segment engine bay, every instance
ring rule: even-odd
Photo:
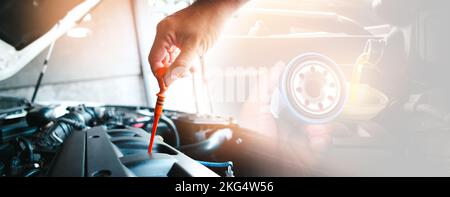
[[[200,70],[191,76],[174,83],[167,94],[167,107],[160,118],[152,154],[148,153],[156,107],[151,107],[155,102],[162,106],[161,99],[156,97],[158,88],[147,59],[151,32],[146,31],[151,25],[144,22],[152,21],[155,28],[158,20],[180,8],[168,1],[151,4],[145,1],[123,1],[75,0],[68,3],[43,1],[6,1],[1,5],[0,38],[0,80],[0,177],[218,177],[377,176],[449,176],[450,116],[448,65],[449,27],[446,23],[448,3],[435,1],[429,4],[417,1],[403,9],[404,0],[392,1],[376,1],[368,6],[366,1],[358,1],[356,8],[344,1],[324,5],[307,1],[267,1],[269,7],[244,10],[232,18],[232,26],[210,54],[198,58]],[[11,29],[23,23],[42,23],[39,28]],[[20,9],[38,22],[23,20],[14,9]],[[368,10],[376,12],[384,20],[381,24]],[[302,10],[285,9],[300,3]],[[50,21],[42,12],[55,12]],[[350,15],[365,25],[339,14],[346,14]],[[193,1],[175,1],[186,6]],[[271,9],[275,5],[284,5],[283,9]],[[312,11],[302,8],[311,4]],[[10,15],[16,16],[14,20],[7,20]],[[332,12],[322,9],[329,6]],[[58,9],[60,3],[67,7]]]
[[[54,112],[57,106],[31,106],[27,101],[14,98],[2,99],[4,106],[11,104],[18,104],[16,108],[2,114],[1,142],[2,176],[61,176],[78,177],[117,176],[121,177],[146,176],[170,177],[211,176],[233,176],[233,165],[232,161],[216,162],[194,160],[190,156],[200,159],[210,158],[210,154],[220,148],[227,141],[231,140],[236,124],[229,120],[217,117],[196,117],[195,115],[169,111],[165,111],[158,128],[158,135],[154,149],[155,154],[149,155],[147,151],[150,134],[147,132],[152,125],[152,109],[139,107],[112,106],[92,107],[81,105],[67,108],[67,112],[61,116],[56,118]],[[179,129],[183,129],[183,135],[179,135]],[[215,172],[204,166],[210,166]]]

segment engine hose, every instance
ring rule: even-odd
[[[227,177],[234,177],[234,173],[232,167],[233,169],[233,163],[232,161],[222,162],[215,162],[201,161],[197,160],[199,163],[206,167],[213,168],[226,168],[225,175]]]
[[[25,173],[24,177],[31,177],[39,173],[40,171],[40,169],[33,169],[31,170],[26,173]]]
[[[46,148],[50,148],[61,145],[64,141],[66,137],[68,137],[73,130],[78,129],[85,129],[90,122],[96,118],[96,115],[93,109],[82,106],[75,107],[69,108],[70,112],[60,117],[55,120],[55,124],[48,129],[45,136],[38,141],[38,146]]]
[[[76,120],[65,118],[62,118],[58,119],[58,121],[63,122],[69,124],[73,126],[77,129],[81,129],[82,130],[86,128],[87,126],[82,122]]]
[[[171,120],[167,117],[163,115],[163,116],[160,117],[160,121],[164,122],[169,128],[170,126],[170,130],[173,132],[175,139],[175,145],[174,145],[176,149],[179,149],[180,147],[180,138],[179,133],[175,125],[172,120]]]
[[[228,140],[231,139],[232,135],[232,131],[229,129],[220,129],[215,132],[207,139],[197,143],[193,144],[185,145],[180,147],[180,151],[190,156],[196,157],[197,156],[208,155],[215,151],[216,150]]]
[[[177,149],[179,149],[181,144],[180,136],[175,124],[174,123],[171,119],[163,115],[162,115],[159,120],[160,122],[164,122],[169,128],[170,131],[173,132],[174,138],[175,138],[175,142],[174,147]],[[149,117],[153,118],[155,117],[151,116]],[[147,116],[149,115],[143,114]]]
[[[232,161],[222,162],[217,162],[201,161],[198,160],[196,161],[203,165],[207,167],[218,168],[226,168],[230,166],[233,167],[233,163]]]
[[[19,146],[23,146],[25,147],[20,147],[24,149],[25,154],[27,154],[26,158],[27,158],[29,162],[33,162],[34,160],[34,156],[33,147],[30,141],[29,140],[22,137],[17,137],[17,141],[19,145]]]

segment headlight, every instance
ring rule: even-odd
[[[331,59],[323,55],[315,53],[307,53],[294,58],[286,67],[281,79],[280,85],[272,97],[271,108],[275,117],[279,117],[281,113],[285,113],[296,118],[300,121],[307,123],[323,123],[331,121],[339,115],[342,110],[348,95],[347,87],[345,77],[338,65]]]

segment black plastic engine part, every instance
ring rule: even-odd
[[[220,129],[222,130],[213,131],[215,132],[208,137],[208,138],[197,143],[181,146],[180,149],[182,152],[192,157],[197,158],[201,158],[204,156],[212,154],[215,151],[221,147],[224,143],[232,138],[232,131],[229,129]]]
[[[36,131],[36,127],[30,127],[25,120],[22,114],[30,107],[30,103],[26,99],[20,98],[0,96],[0,145],[7,143],[14,139],[18,136],[28,136]]]
[[[38,127],[42,126],[55,119],[54,114],[54,108],[49,106],[38,106],[33,108],[27,113],[26,118],[27,123],[31,126],[38,126]]]
[[[71,134],[64,143],[62,148],[56,157],[49,171],[48,175],[54,177],[160,177],[215,177],[219,175],[193,160],[161,140],[157,139],[155,143],[153,154],[149,156],[147,149],[150,137],[150,134],[141,129],[134,128],[130,127],[125,129],[114,129],[108,130],[104,127],[95,127],[91,129],[83,131],[76,131]]]
[[[0,96],[0,114],[10,112],[15,109],[22,109],[30,106],[30,102],[27,100],[23,98],[11,97],[4,96]]]
[[[4,174],[5,164],[4,166],[3,162],[0,161],[0,177],[4,175]]]
[[[125,125],[132,126],[138,128],[142,128],[148,131],[150,131],[152,127],[153,119],[153,114],[152,109],[150,109],[143,107],[117,106],[104,106],[104,110],[103,115],[99,123],[107,125],[109,129],[115,128],[119,128]],[[180,146],[180,136],[177,128],[174,123],[171,119],[164,115],[161,117],[158,125],[157,134],[163,137],[165,142],[174,147],[178,149]]]
[[[16,137],[21,136],[31,136],[37,130],[36,127],[31,127],[29,126],[24,118],[18,118],[20,119],[4,121],[0,121],[0,145],[11,141],[15,139]]]
[[[73,130],[78,129],[76,130],[84,129],[96,118],[96,114],[94,109],[83,106],[85,105],[81,105],[77,107],[72,107],[68,108],[69,113],[63,116],[56,119],[54,125],[49,128],[46,132],[46,135],[39,140],[38,145],[45,149],[51,149],[60,145],[65,141],[66,137],[70,135]]]

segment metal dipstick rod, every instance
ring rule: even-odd
[[[48,63],[50,59],[55,43],[55,41],[53,41],[50,46],[46,57],[43,64],[43,67],[39,75],[38,80],[35,86],[31,101],[31,103],[34,103],[35,99],[39,89],[44,75],[48,67]]]

